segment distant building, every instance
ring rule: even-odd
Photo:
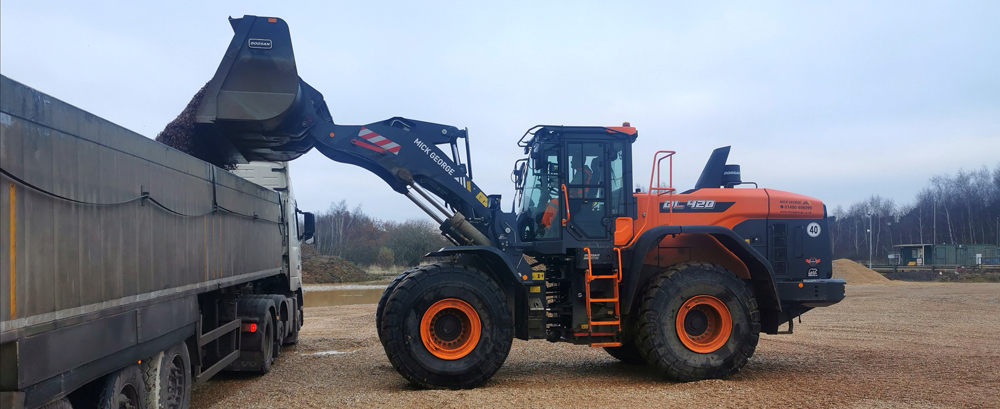
[[[963,266],[988,265],[1000,265],[1000,249],[995,245],[969,244],[941,244],[937,245],[927,244],[904,244],[893,246],[899,257],[898,265],[907,266],[933,265],[938,266],[954,265]]]

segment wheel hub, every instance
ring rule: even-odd
[[[180,357],[176,357],[169,366],[167,382],[166,395],[164,401],[164,407],[172,409],[181,407],[182,399],[185,388],[185,375],[183,369],[183,362]]]
[[[708,295],[697,295],[690,298],[683,303],[678,311],[676,319],[676,334],[683,345],[693,352],[705,354],[715,352],[727,343],[732,332],[732,319],[728,307],[718,298]]]
[[[457,338],[461,335],[463,326],[461,320],[456,315],[444,313],[434,321],[434,334],[441,340],[446,342],[455,340]]]
[[[118,409],[135,409],[139,407],[139,394],[133,385],[126,385],[119,391],[118,404]]]
[[[441,359],[454,360],[464,357],[474,350],[479,341],[481,329],[481,325],[478,314],[472,306],[463,300],[452,298],[437,301],[426,310],[421,321],[420,329],[422,342],[426,349],[433,355]]]
[[[684,329],[687,334],[694,337],[702,335],[708,328],[708,318],[706,314],[699,309],[693,309],[686,314],[684,321]]]

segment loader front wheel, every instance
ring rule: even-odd
[[[689,262],[674,266],[652,279],[643,296],[639,317],[637,345],[642,356],[663,376],[669,379],[683,382],[717,378],[728,378],[742,369],[754,353],[759,337],[759,313],[753,293],[749,286],[735,275],[722,267],[711,263]]]
[[[416,268],[408,269],[400,274],[391,281],[383,292],[377,305],[376,314],[376,329],[380,341],[383,339],[381,326],[382,322],[382,317],[387,300],[401,281],[407,277],[411,272],[415,271],[420,267],[414,267]]]
[[[472,388],[485,382],[501,367],[509,352],[513,340],[511,315],[504,293],[488,275],[474,268],[460,264],[451,263],[425,266],[411,272],[402,279],[386,300],[381,322],[382,343],[388,357],[395,369],[410,382],[423,387],[457,389]]]

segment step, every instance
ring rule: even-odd
[[[591,343],[590,346],[593,347],[618,347],[622,346],[622,343],[618,342],[603,342],[599,343]]]
[[[574,333],[574,336],[581,337],[589,337],[610,336],[614,336],[619,334],[612,332],[596,332],[592,333],[588,332],[583,332],[581,333]]]
[[[590,302],[594,303],[595,302],[616,302],[620,301],[616,298],[592,298],[591,297]]]
[[[620,321],[618,320],[614,320],[616,321],[591,321],[590,323],[591,327],[595,326],[608,325],[620,325]]]

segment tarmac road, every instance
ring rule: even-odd
[[[390,365],[374,331],[374,304],[306,308],[306,323],[297,346],[283,348],[273,371],[262,377],[223,374],[194,390],[192,408],[274,408],[364,406],[413,407],[667,407],[694,405],[702,407],[876,407],[881,408],[1000,407],[1000,283],[893,283],[882,285],[848,286],[847,297],[841,304],[808,312],[792,335],[762,335],[757,351],[746,368],[732,379],[679,383],[660,380],[644,368],[622,364],[598,348],[516,339],[505,365],[488,383],[476,389],[460,391],[422,390],[409,385]]]

